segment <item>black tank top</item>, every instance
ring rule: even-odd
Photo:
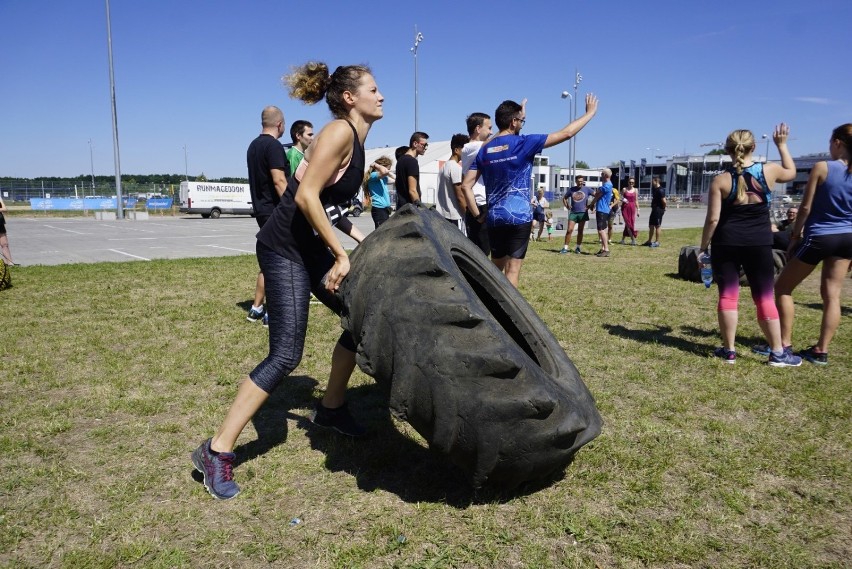
[[[728,196],[722,200],[719,222],[712,238],[712,244],[731,246],[771,246],[773,241],[772,237],[769,204],[771,200],[771,193],[766,183],[763,171],[763,164],[757,163],[745,169],[742,173],[747,187],[747,192],[761,197],[762,203],[735,204],[738,177],[735,171],[728,171],[732,177],[732,188]]]
[[[269,220],[257,234],[257,239],[262,243],[280,255],[302,265],[308,265],[315,259],[330,256],[328,248],[312,227],[294,201],[300,184],[295,175],[290,177],[286,190]],[[357,194],[361,186],[365,169],[365,157],[364,148],[360,143],[355,127],[347,121],[353,132],[353,147],[351,160],[343,175],[334,183],[324,188],[320,194],[320,200],[323,205],[342,205]]]

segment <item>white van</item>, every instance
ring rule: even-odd
[[[199,214],[204,218],[218,218],[223,214],[251,215],[253,211],[249,184],[198,182],[185,182],[180,183],[180,213]]]

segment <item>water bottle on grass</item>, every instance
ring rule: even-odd
[[[704,252],[699,257],[700,271],[701,279],[705,286],[705,288],[710,288],[713,281],[713,276],[711,262],[711,257],[708,252]]]

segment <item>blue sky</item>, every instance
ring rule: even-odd
[[[112,33],[122,173],[183,173],[185,144],[189,175],[246,176],[245,147],[260,132],[259,112],[267,103],[281,106],[288,122],[304,117],[319,127],[330,118],[324,102],[311,108],[289,98],[279,79],[294,65],[313,59],[330,64],[369,63],[385,97],[385,117],[372,127],[367,147],[405,145],[414,127],[414,25],[425,37],[418,50],[419,127],[437,141],[464,131],[464,118],[472,111],[492,112],[502,100],[528,98],[526,133],[549,133],[569,122],[569,102],[559,94],[572,88],[575,67],[583,77],[579,93],[593,92],[600,97],[599,113],[577,140],[577,158],[596,166],[657,155],[711,150],[699,145],[721,141],[732,128],[749,128],[759,137],[781,121],[790,123],[793,155],[825,151],[831,128],[852,120],[852,63],[849,38],[852,4],[847,0],[752,2],[615,1],[593,0],[457,2],[337,1],[111,0]],[[77,176],[90,173],[90,138],[96,175],[114,175],[105,10],[103,0],[0,0],[0,176]],[[568,165],[568,143],[547,152],[558,163]]]

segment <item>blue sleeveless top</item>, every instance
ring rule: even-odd
[[[828,173],[825,181],[817,187],[813,200],[811,211],[808,216],[804,232],[806,236],[813,235],[826,235],[852,233],[852,175],[848,171],[847,165],[839,160],[827,162]]]

